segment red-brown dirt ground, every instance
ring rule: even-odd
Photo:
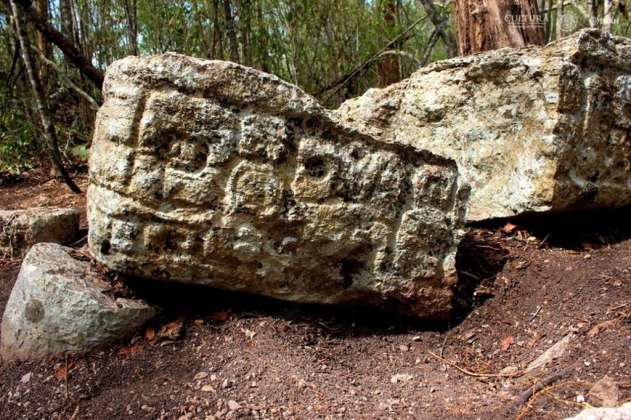
[[[573,415],[589,404],[598,405],[588,393],[594,383],[607,375],[619,386],[620,403],[631,400],[631,223],[627,210],[543,217],[471,227],[459,256],[460,277],[465,284],[461,301],[474,304],[472,310],[460,309],[451,322],[439,324],[401,318],[372,310],[299,305],[205,289],[130,283],[136,293],[164,307],[163,314],[130,340],[86,355],[30,362],[0,362],[0,419],[85,419],[363,418],[480,419],[498,418],[555,419]],[[70,194],[61,183],[36,174],[0,189],[0,208],[59,205],[85,207],[84,197]],[[19,268],[19,261],[0,261],[0,313],[4,308]],[[542,369],[523,374],[528,364],[569,334],[571,339],[564,353]],[[86,175],[79,175],[79,184],[85,189]]]

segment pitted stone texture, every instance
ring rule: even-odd
[[[28,249],[32,245],[39,242],[52,242],[64,244],[70,243],[78,239],[80,214],[78,210],[69,208],[32,208],[23,210],[0,210],[0,253],[12,257],[21,257]]]
[[[627,420],[631,419],[631,402],[614,408],[588,408],[582,411],[574,417],[568,418],[565,420]]]
[[[0,352],[4,360],[23,360],[67,353],[80,353],[122,339],[134,332],[156,314],[156,309],[140,301],[120,298],[114,299],[105,294],[110,287],[91,266],[89,262],[76,260],[69,253],[72,249],[53,243],[40,243],[33,246],[24,259],[17,279],[6,306],[1,325]]]
[[[574,209],[623,206],[631,203],[631,39],[611,37],[593,30],[587,30],[545,46],[520,49],[501,49],[472,56],[439,62],[419,70],[408,79],[384,89],[371,89],[364,96],[346,101],[334,114],[339,121],[384,141],[410,144],[456,160],[463,177],[471,186],[470,206],[467,214],[470,221],[518,215],[524,213]]]
[[[383,143],[341,127],[307,93],[270,75],[229,62],[197,60],[174,53],[144,58],[128,57],[109,66],[104,87],[105,103],[99,111],[90,160],[90,182],[88,193],[89,244],[97,259],[115,270],[146,278],[203,284],[230,290],[258,293],[282,299],[302,302],[371,304],[426,317],[446,317],[451,307],[457,246],[462,236],[463,210],[468,190],[460,181],[455,162],[409,146]]]

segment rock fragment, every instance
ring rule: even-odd
[[[0,210],[0,253],[17,258],[21,257],[28,249],[32,245],[39,242],[51,242],[63,244],[68,244],[78,239],[80,214],[78,210],[70,208],[47,208],[43,207],[17,210]]]
[[[620,401],[620,391],[617,383],[610,376],[606,375],[595,383],[590,390],[588,396],[591,403],[596,406],[603,407],[613,407],[618,405]]]
[[[544,367],[553,361],[563,356],[566,352],[569,346],[576,337],[575,333],[569,333],[560,340],[550,347],[528,365],[525,371],[527,373]]]
[[[137,300],[110,297],[105,293],[109,288],[108,283],[102,280],[88,262],[76,260],[69,254],[70,248],[51,243],[39,243],[32,247],[23,261],[17,280],[9,298],[1,323],[0,354],[4,360],[23,360],[67,353],[80,353],[121,339],[133,333],[156,313],[156,308]]]

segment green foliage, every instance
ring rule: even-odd
[[[145,55],[173,51],[203,58],[235,61],[276,75],[301,87],[330,107],[336,107],[346,98],[356,96],[379,83],[382,60],[395,60],[399,78],[406,78],[421,64],[447,58],[447,50],[441,38],[427,51],[434,28],[419,0],[72,0],[56,0],[49,3],[51,22],[67,36],[92,63],[104,70],[115,60],[131,54]],[[21,100],[30,89],[14,58],[15,46],[7,16],[0,3],[0,160],[0,170],[18,171],[28,167],[42,150],[38,144],[31,120],[28,100]],[[52,69],[45,84],[63,154],[67,157],[85,160],[96,114]],[[101,92],[67,62],[58,50],[51,57],[73,83],[98,100]],[[575,18],[576,25],[561,35],[588,25],[587,0],[564,0],[565,12]],[[613,32],[622,35],[631,34],[630,12],[616,9],[613,16]],[[546,32],[550,40],[556,37],[557,6],[561,0],[541,1],[551,19]],[[441,16],[453,14],[453,2],[433,0],[434,9]],[[394,38],[398,40],[386,55],[375,58]],[[347,78],[358,66],[370,60],[371,64]],[[419,21],[405,36],[398,38],[412,23]],[[337,80],[346,80],[334,89],[326,90]],[[603,15],[603,1],[597,1],[599,13]]]
[[[89,153],[89,149],[86,144],[83,144],[75,146],[71,149],[71,152],[72,156],[78,159],[83,162],[87,162],[88,161]]]
[[[25,115],[20,112],[18,108],[11,104],[6,94],[6,89],[0,88],[0,172],[7,172],[16,174],[32,167],[42,150],[39,144],[35,141],[34,130],[28,119]]]

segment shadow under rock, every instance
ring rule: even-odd
[[[456,263],[459,274],[459,283],[454,296],[454,310],[450,319],[442,320],[427,320],[404,316],[378,309],[359,306],[310,304],[289,302],[258,295],[220,290],[205,286],[154,281],[135,278],[126,280],[127,285],[133,290],[134,294],[164,309],[164,317],[182,316],[191,319],[202,319],[220,311],[229,311],[237,317],[269,317],[280,318],[287,321],[306,323],[322,329],[332,336],[356,336],[393,335],[424,331],[443,332],[459,324],[476,305],[482,304],[486,296],[475,293],[481,284],[492,283],[497,273],[502,269],[507,257],[507,251],[491,239],[485,231],[475,230],[468,233],[459,249]]]
[[[162,308],[165,317],[170,318],[181,316],[188,319],[201,319],[208,318],[221,311],[228,311],[238,318],[265,317],[277,318],[294,323],[308,324],[332,336],[342,337],[404,334],[419,331],[445,331],[450,325],[450,321],[425,320],[411,317],[406,317],[378,309],[345,305],[332,305],[297,303],[279,300],[259,295],[220,290],[205,286],[160,282],[141,279],[129,279],[126,283],[133,290],[134,295]]]
[[[631,205],[622,208],[556,212],[552,213],[531,213],[510,218],[472,223],[470,226],[491,229],[496,229],[504,225],[508,222],[512,223],[527,231],[548,246],[572,250],[584,250],[588,248],[595,249],[631,239]]]
[[[470,229],[459,246],[456,258],[456,267],[458,274],[458,284],[455,291],[451,327],[455,326],[462,322],[474,308],[481,305],[489,298],[493,296],[494,283],[497,276],[503,269],[509,257],[509,251],[503,247],[492,231],[480,229]]]

